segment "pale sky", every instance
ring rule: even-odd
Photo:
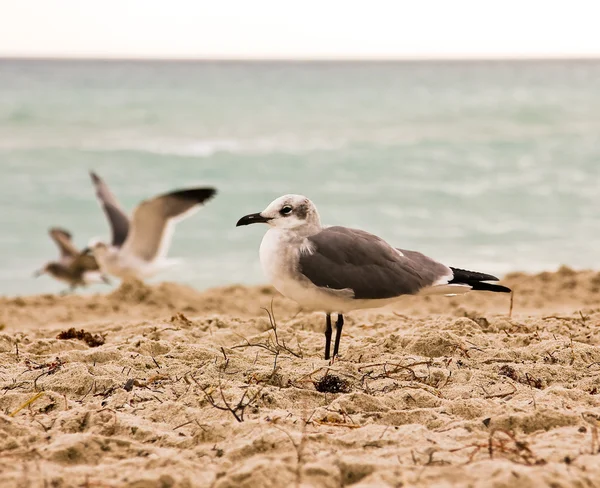
[[[138,58],[454,58],[600,56],[600,0],[397,0],[393,1],[313,0],[47,0],[0,0],[0,56]]]

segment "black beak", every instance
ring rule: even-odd
[[[255,214],[250,214],[243,217],[237,222],[236,227],[239,226],[247,225],[257,223],[265,223],[272,219],[264,217],[259,213],[253,213]]]
[[[80,254],[82,255],[86,255],[91,253],[91,249],[88,247],[87,247],[83,249]]]

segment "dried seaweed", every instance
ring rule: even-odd
[[[347,393],[351,391],[350,382],[333,374],[328,373],[318,380],[313,382],[316,390],[322,393]]]
[[[57,335],[57,339],[64,340],[72,339],[76,339],[84,341],[88,346],[93,347],[97,347],[103,345],[105,342],[105,337],[99,334],[92,334],[82,329],[78,330],[74,328],[69,329],[61,332]]]

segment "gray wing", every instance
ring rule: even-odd
[[[212,188],[197,188],[176,191],[144,201],[135,209],[129,234],[125,243],[122,248],[124,253],[129,253],[148,261],[164,257],[167,253],[172,235],[172,227],[176,220],[184,218],[199,205],[215,195],[216,190]]]
[[[79,254],[79,252],[72,242],[72,238],[71,234],[67,231],[63,229],[54,227],[49,230],[49,234],[58,247],[60,251],[61,257],[61,261],[67,261],[72,259]]]
[[[448,267],[418,252],[400,250],[403,255],[380,238],[372,234],[359,230],[336,226],[324,229],[319,233],[308,238],[313,252],[301,252],[299,260],[299,271],[317,286],[336,290],[349,289],[353,290],[355,299],[380,299],[391,298],[406,294],[416,294],[422,289],[432,285],[445,277],[452,278],[452,272]]]
[[[112,237],[112,246],[121,247],[126,240],[129,230],[129,219],[127,215],[122,209],[118,202],[104,181],[96,174],[92,171],[90,173],[96,192],[97,197],[100,202],[111,227]]]

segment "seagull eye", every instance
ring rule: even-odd
[[[289,215],[292,211],[292,207],[288,205],[286,205],[280,210],[280,214],[283,215]]]

